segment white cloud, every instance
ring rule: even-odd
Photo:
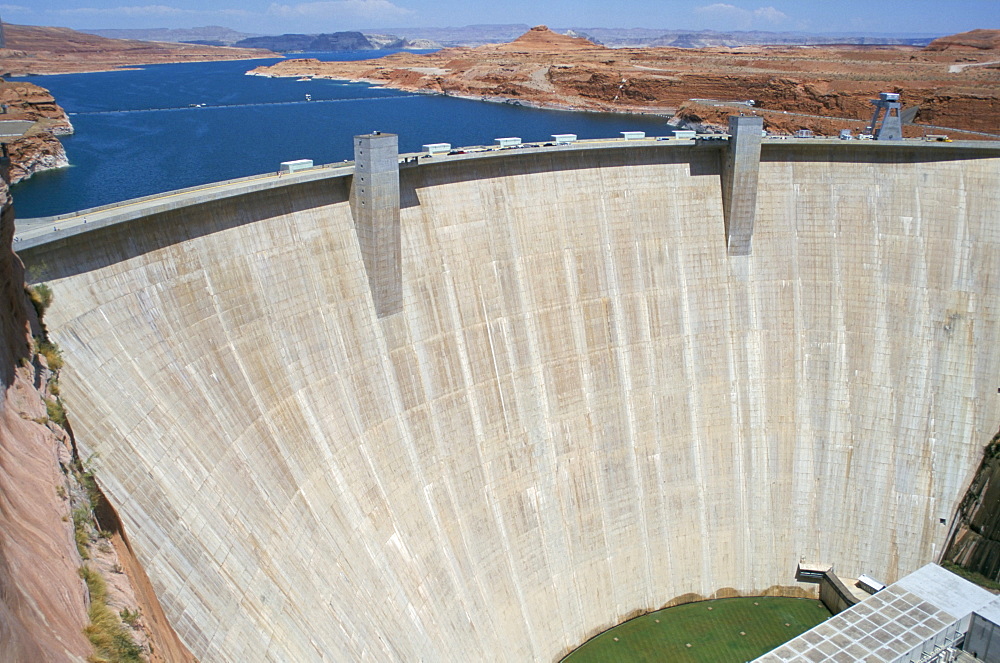
[[[85,7],[47,11],[48,14],[67,17],[105,16],[126,17],[200,17],[204,18],[245,17],[253,15],[245,10],[224,9],[218,10],[205,10],[185,9],[163,5],[144,5],[140,6],[100,7]]]
[[[160,5],[146,5],[144,6],[133,6],[101,8],[91,7],[84,7],[60,10],[54,10],[50,13],[70,16],[75,15],[112,15],[135,16],[174,16],[189,13],[199,13],[195,11]]]
[[[412,10],[401,7],[386,0],[330,0],[326,1],[309,2],[290,5],[272,3],[267,10],[268,14],[285,18],[308,18],[331,19],[354,17],[373,19],[396,17],[412,14]]]
[[[789,16],[773,7],[763,7],[753,11],[754,18],[762,20],[771,23],[782,23],[789,20]]]
[[[0,4],[0,14],[30,14],[35,13],[32,8],[18,5],[4,4]]]
[[[746,9],[727,3],[716,3],[705,6],[699,7],[693,10],[700,15],[715,19],[719,22],[728,24],[740,29],[747,29],[766,26],[771,27],[788,23],[791,19],[787,14],[771,6],[754,9]]]

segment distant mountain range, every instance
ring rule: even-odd
[[[426,49],[510,42],[529,30],[531,26],[524,24],[485,24],[439,28],[398,28],[317,34],[257,35],[242,33],[220,26],[185,29],[81,30],[88,33],[112,38],[265,48],[283,52],[337,50],[390,49]],[[908,34],[850,33],[822,34],[791,32],[735,31],[729,32],[655,29],[649,28],[575,28],[556,28],[559,33],[582,37],[611,48],[638,47],[677,47],[681,48],[732,47],[752,45],[809,45],[832,44],[925,46],[940,34]]]
[[[554,32],[582,37],[611,48],[660,47],[700,48],[716,46],[731,47],[754,45],[798,45],[843,44],[870,45],[887,44],[925,46],[941,34],[901,34],[852,33],[822,34],[790,32],[740,31],[727,32],[639,28],[553,28]],[[446,47],[461,46],[477,46],[485,44],[510,42],[529,30],[531,26],[524,24],[490,24],[439,28],[392,28],[384,30],[408,39],[430,39]]]
[[[388,28],[383,31],[409,39],[425,39],[435,41],[445,47],[467,46],[472,47],[492,43],[502,43],[511,42],[530,30],[532,26],[525,24],[484,24],[459,27],[449,27],[437,28],[433,27],[417,28]]]
[[[255,35],[239,32],[220,26],[209,26],[201,28],[181,29],[107,29],[81,30],[87,33],[110,38],[197,44],[211,46],[233,46],[243,48],[261,48],[277,52],[378,50],[387,49],[436,49],[442,47],[438,43],[421,38],[407,39],[393,34],[365,33],[354,31],[313,34]]]
[[[162,28],[140,29],[81,29],[76,31],[116,39],[128,39],[144,41],[154,41],[178,43],[196,43],[206,45],[231,45],[238,41],[255,35],[239,32],[226,27],[218,26],[206,26],[187,29],[172,29]]]
[[[310,35],[302,34],[287,34],[275,36],[259,36],[246,38],[234,43],[233,46],[244,48],[264,48],[277,52],[320,52],[395,49],[431,49],[440,48],[440,44],[424,39],[410,40],[393,35],[371,34],[364,34],[360,32],[350,31]]]
[[[685,48],[730,47],[757,45],[811,45],[834,44],[869,45],[907,45],[923,47],[930,43],[939,34],[897,35],[858,33],[837,33],[823,34],[792,32],[742,31],[721,32],[709,30],[694,31],[682,30],[582,28],[572,28],[561,32],[584,37],[611,48],[632,47],[670,47]]]

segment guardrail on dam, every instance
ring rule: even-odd
[[[396,313],[377,314],[351,210],[351,169],[320,169],[122,208],[41,237],[19,228],[18,253],[56,295],[45,321],[67,360],[62,385],[78,442],[98,456],[96,472],[179,635],[202,661],[420,660],[554,660],[605,627],[686,594],[786,592],[800,558],[830,561],[846,576],[867,573],[888,583],[937,557],[965,484],[1000,420],[1000,298],[1000,148],[988,146],[765,141],[761,149],[752,252],[729,256],[723,214],[720,145],[654,141],[517,150],[422,160],[399,170],[401,305]]]

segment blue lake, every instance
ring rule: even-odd
[[[581,138],[612,137],[624,130],[646,131],[649,136],[671,135],[665,118],[648,115],[625,115],[552,111],[433,95],[417,95],[344,81],[277,79],[245,75],[246,70],[278,60],[255,60],[146,66],[141,70],[31,77],[25,79],[49,89],[70,115],[76,134],[62,138],[72,167],[38,174],[12,188],[17,215],[22,218],[54,215],[190,186],[278,170],[280,161],[311,158],[317,164],[353,159],[352,136],[375,131],[398,133],[401,152],[416,152],[426,143],[447,142],[456,146],[490,144],[499,136],[519,136],[525,141],[548,140],[553,133],[575,133]],[[296,55],[330,60],[365,59],[385,52],[351,52]]]

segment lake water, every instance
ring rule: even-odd
[[[279,60],[256,60],[146,66],[142,70],[31,77],[25,79],[49,89],[69,114],[77,133],[62,139],[72,167],[38,174],[11,189],[19,219],[59,214],[181,188],[277,170],[281,161],[310,158],[317,164],[353,159],[352,136],[377,130],[399,134],[400,152],[416,152],[426,143],[447,142],[456,146],[491,144],[496,137],[519,136],[525,141],[548,140],[553,133],[575,133],[581,138],[616,137],[622,130],[641,130],[651,136],[670,135],[671,129],[662,117],[551,111],[435,95],[413,94],[344,81],[279,79],[243,75],[247,70]],[[296,56],[333,60],[362,59],[385,52],[301,54]]]

